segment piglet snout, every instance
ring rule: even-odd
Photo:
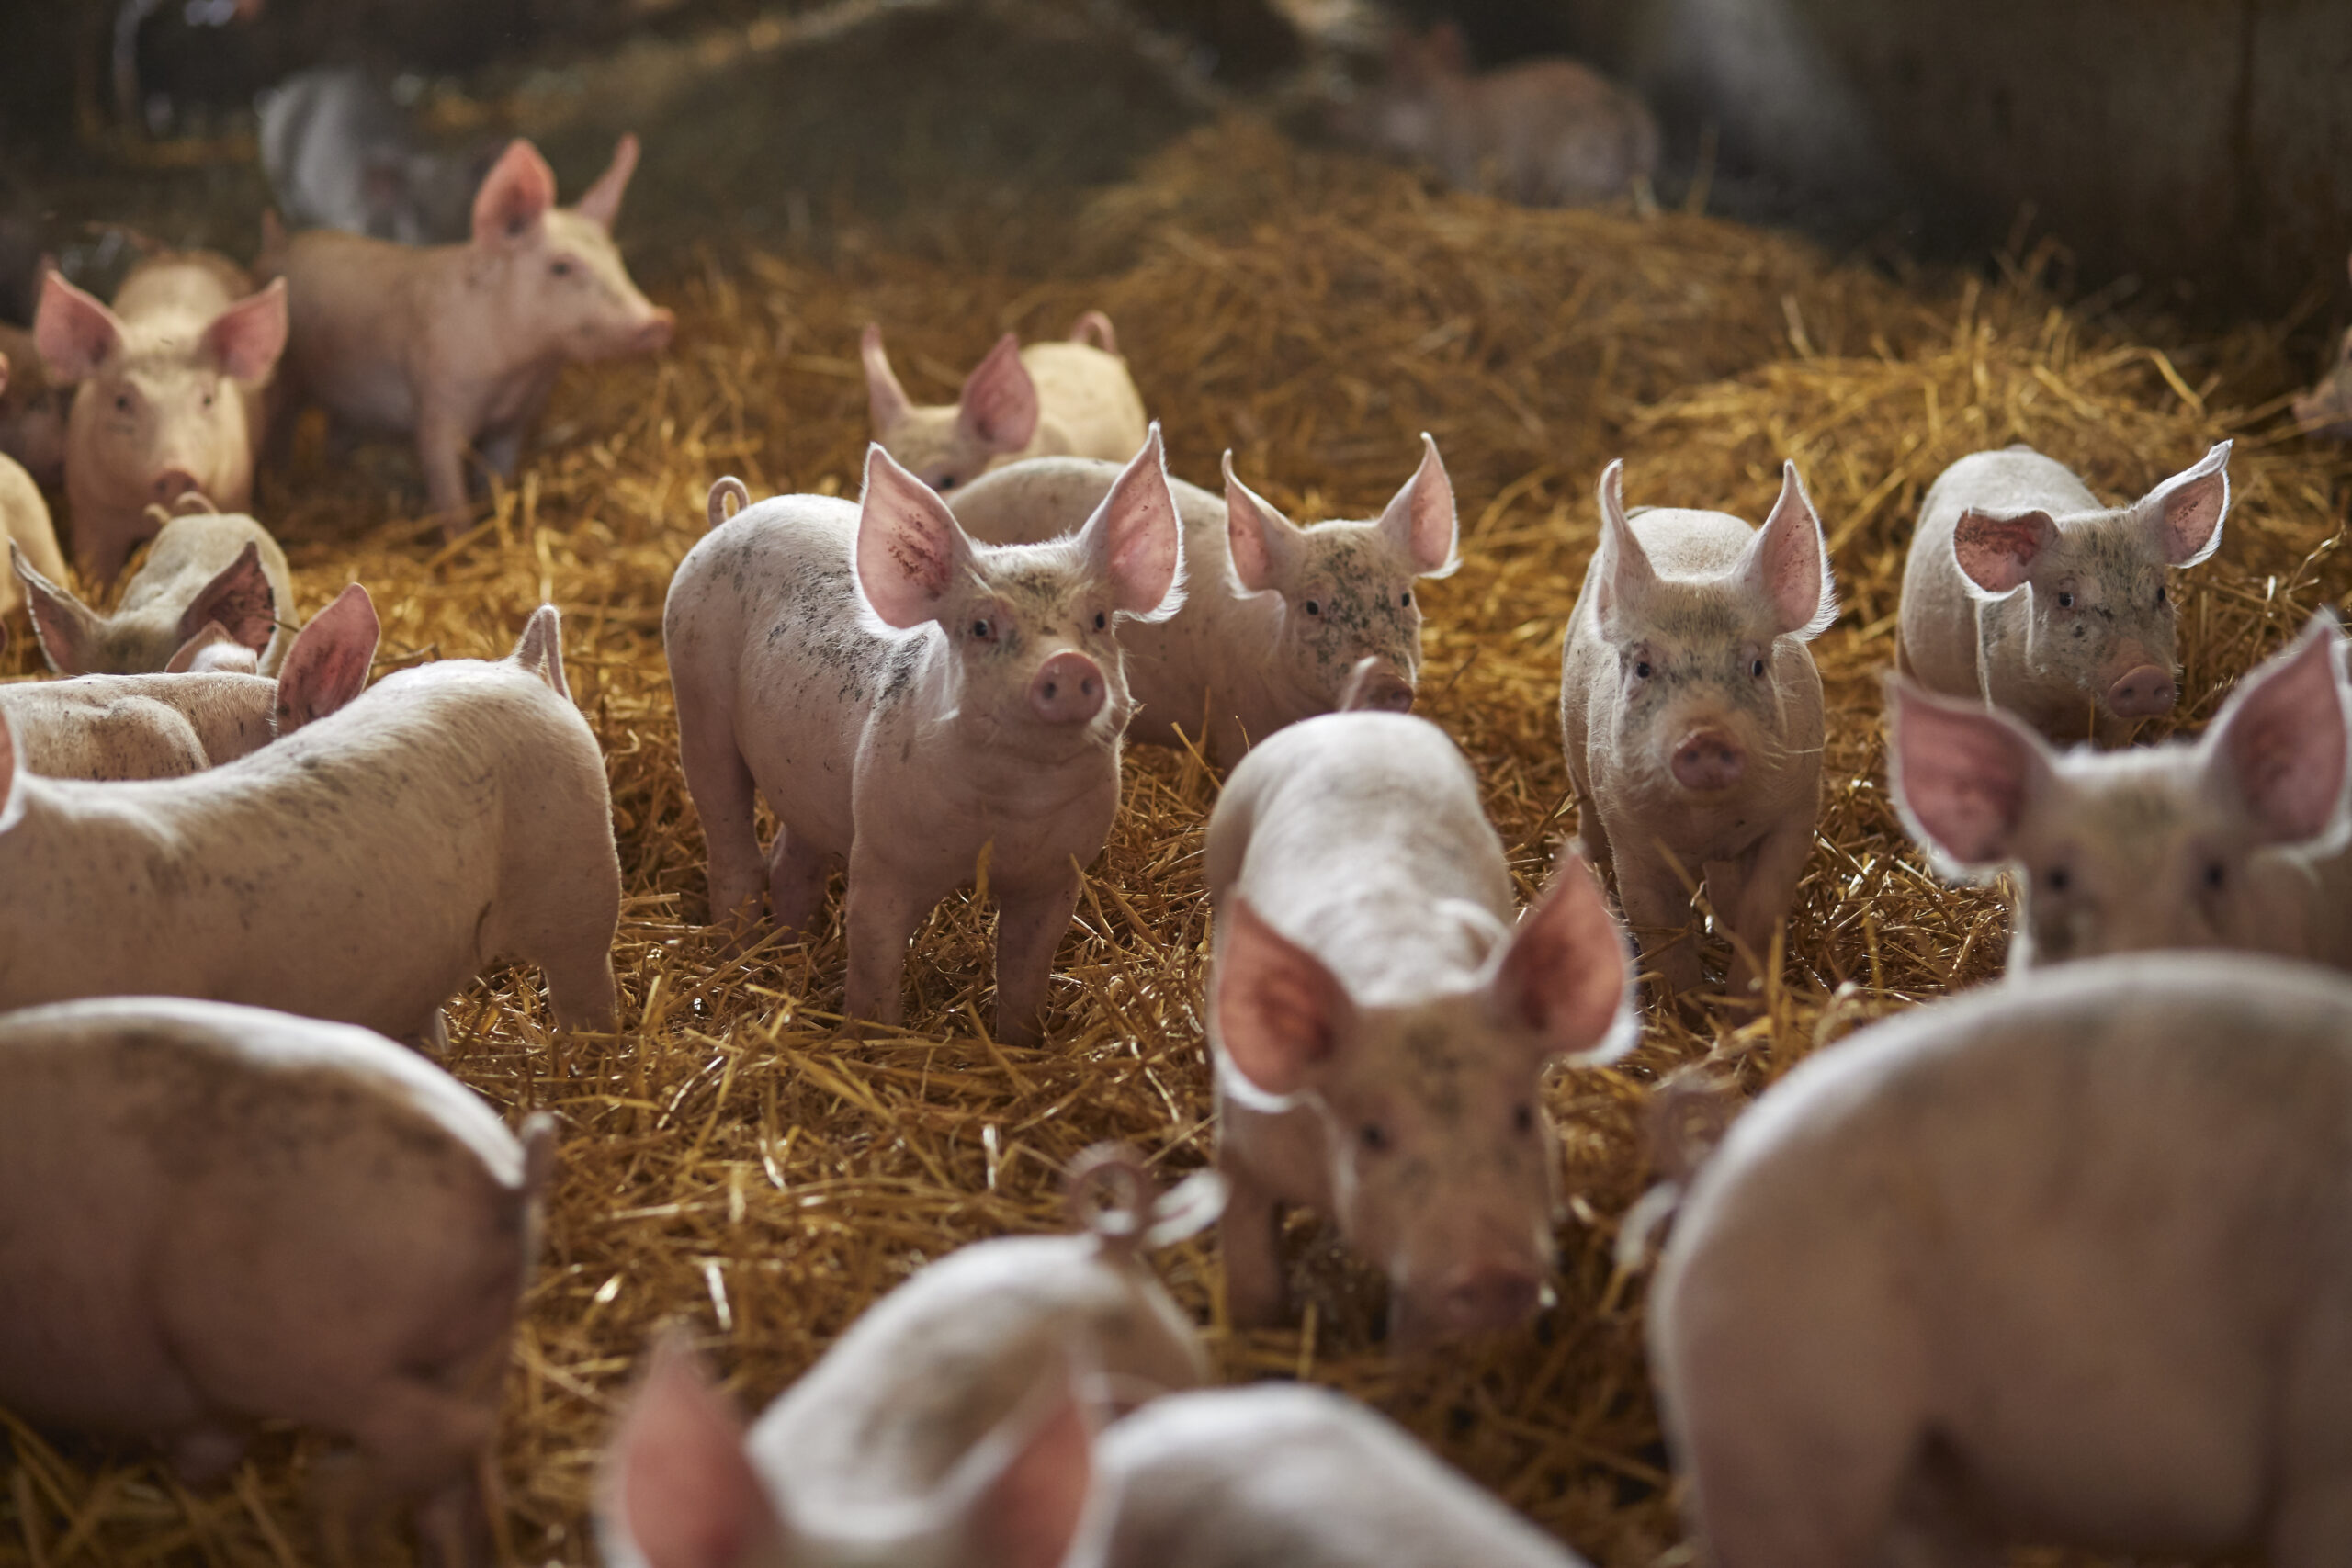
[[[2141,717],[2159,716],[2172,710],[2177,695],[2175,683],[2168,671],[2153,664],[2143,664],[2129,670],[2109,687],[2107,705],[2120,717]]]
[[[1401,714],[1409,713],[1414,703],[1415,692],[1412,683],[1392,669],[1381,668],[1372,672],[1366,681],[1362,705],[1366,709]]]
[[[153,502],[167,505],[198,490],[198,482],[195,476],[183,468],[172,468],[161,471],[151,480],[151,497]]]
[[[1734,738],[1718,729],[1703,728],[1686,735],[1674,749],[1670,763],[1671,773],[1679,784],[1692,791],[1708,792],[1726,790],[1737,784],[1744,774],[1744,750]]]
[[[1046,660],[1033,681],[1030,690],[1031,705],[1040,718],[1054,724],[1081,724],[1091,721],[1102,708],[1105,699],[1105,681],[1100,666],[1086,654],[1064,650]]]
[[[1521,1324],[1534,1314],[1540,1304],[1543,1281],[1537,1275],[1521,1268],[1492,1263],[1465,1268],[1443,1281],[1439,1306],[1446,1330],[1465,1334],[1506,1329]]]
[[[673,334],[675,320],[673,312],[666,308],[657,308],[648,321],[637,330],[629,344],[633,352],[650,354],[662,352],[668,347]]]

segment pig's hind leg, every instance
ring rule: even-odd
[[[805,834],[794,832],[780,823],[768,859],[768,889],[774,921],[780,930],[805,935],[811,930],[823,900],[825,881],[834,858],[810,845]]]
[[[754,823],[754,777],[737,746],[724,701],[695,696],[692,682],[680,682],[677,701],[682,769],[706,837],[709,924],[748,928],[756,919],[764,868]]]

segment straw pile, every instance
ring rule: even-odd
[[[1557,1304],[1533,1329],[1408,1365],[1382,1349],[1380,1283],[1309,1221],[1294,1227],[1306,1314],[1296,1330],[1237,1336],[1219,1320],[1214,1245],[1187,1243],[1161,1259],[1229,1377],[1309,1376],[1368,1397],[1601,1565],[1686,1563],[1642,1359],[1640,1280],[1614,1276],[1616,1224],[1647,1183],[1645,1114],[1659,1078],[1691,1063],[1751,1090],[1860,1021],[1996,971],[2006,925],[1996,891],[1942,889],[1905,841],[1883,795],[1876,673],[1888,663],[1903,547],[1926,482],[1966,451],[2026,439],[2075,465],[2103,494],[2134,494],[2234,433],[2236,502],[2221,556],[2185,584],[2186,719],[2199,722],[2231,678],[2352,585],[2335,542],[2352,465],[2279,432],[2276,345],[2260,333],[2158,350],[2040,293],[2025,263],[1996,286],[1847,269],[1802,243],[1690,215],[1534,213],[1425,190],[1408,174],[1299,151],[1253,121],[1202,130],[1070,220],[1067,265],[1041,279],[844,246],[824,263],[758,254],[640,265],[683,323],[670,357],[569,376],[517,486],[497,490],[492,520],[452,547],[409,519],[422,502],[411,459],[389,447],[334,457],[311,424],[261,507],[289,542],[306,613],[356,577],[384,612],[384,662],[505,653],[533,604],[560,605],[572,688],[606,748],[628,897],[617,954],[626,1024],[615,1039],[553,1035],[532,973],[492,976],[453,1006],[451,1068],[507,1110],[553,1109],[566,1131],[546,1258],[519,1333],[502,1452],[508,1561],[582,1562],[596,1453],[650,1330],[685,1322],[749,1406],[785,1387],[863,1307],[923,1261],[976,1237],[1054,1225],[1057,1169],[1085,1144],[1120,1136],[1178,1173],[1211,1152],[1199,1003],[1208,934],[1197,851],[1217,781],[1196,759],[1132,750],[1125,809],[1062,949],[1046,1048],[1010,1050],[989,1040],[990,919],[963,897],[943,905],[915,942],[906,1035],[854,1044],[835,1037],[843,956],[838,927],[725,962],[704,933],[700,836],[682,783],[658,626],[669,571],[701,532],[705,487],[723,472],[766,490],[853,491],[865,427],[855,329],[883,320],[911,392],[944,399],[1000,330],[1058,335],[1083,308],[1111,312],[1180,475],[1206,479],[1228,444],[1248,480],[1296,516],[1371,515],[1411,469],[1419,430],[1437,435],[1462,500],[1465,567],[1425,593],[1430,620],[1423,705],[1473,756],[1525,892],[1540,885],[1568,819],[1555,710],[1560,632],[1595,536],[1590,488],[1608,457],[1625,456],[1631,500],[1763,514],[1783,455],[1798,459],[1830,529],[1846,612],[1816,646],[1831,699],[1828,801],[1776,989],[1695,1021],[1658,1021],[1627,1064],[1555,1076],[1547,1102],[1565,1136],[1570,1203]],[[51,1450],[22,1433],[0,1479],[0,1561],[288,1562],[309,1556],[299,1488],[313,1440],[271,1437],[229,1490],[196,1498],[136,1454]]]

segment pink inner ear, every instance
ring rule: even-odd
[[[1103,504],[1103,523],[1112,532],[1109,564],[1117,608],[1134,614],[1148,614],[1159,606],[1173,585],[1180,560],[1180,524],[1162,461],[1159,430],[1156,423],[1149,430],[1145,446],[1120,474]]]
[[[640,146],[634,133],[625,133],[617,141],[612,162],[575,206],[575,210],[609,232],[615,222],[628,184],[638,164]]]
[[[1256,914],[1246,900],[1236,897],[1227,908],[1216,976],[1219,1039],[1235,1067],[1257,1089],[1275,1096],[1297,1093],[1338,1054],[1345,995],[1335,976],[1315,955],[1283,936]]]
[[[1603,1043],[1614,1031],[1625,1001],[1630,969],[1624,940],[1600,890],[1579,856],[1565,856],[1551,886],[1515,930],[1495,980],[1496,995],[1511,1014],[1543,1037],[1548,1054],[1577,1054]]]
[[[744,1451],[741,1430],[720,1394],[708,1386],[688,1355],[666,1346],[657,1351],[655,1367],[625,1419],[613,1462],[617,1472],[609,1482],[630,1538],[650,1568],[728,1568],[745,1562],[756,1547],[781,1535],[775,1510]]]
[[[1588,568],[1589,578],[1596,572],[1594,604],[1596,627],[1605,638],[1615,638],[1618,621],[1633,610],[1655,578],[1654,570],[1634,530],[1623,501],[1623,459],[1616,460],[1605,469],[1598,487],[1602,537]]]
[[[93,631],[94,616],[67,592],[50,583],[23,561],[11,546],[11,554],[18,577],[26,592],[27,606],[43,655],[54,671],[64,676],[84,673],[87,659],[87,641]]]
[[[278,681],[277,705],[280,736],[345,706],[363,690],[380,633],[379,623],[366,590],[355,582],[302,628],[288,650]]]
[[[521,237],[537,226],[555,202],[555,180],[551,170],[533,144],[519,138],[511,143],[485,179],[476,197],[472,216],[472,235],[476,243],[494,243]]]
[[[2339,660],[2342,639],[2330,629],[2305,634],[2299,645],[2248,676],[2214,724],[2220,757],[2233,773],[2238,790],[2267,842],[2292,843],[2317,838],[2333,824],[2346,778],[2347,739]]]
[[[1287,524],[1235,477],[1229,450],[1223,460],[1227,517],[1227,547],[1237,578],[1246,592],[1258,592],[1276,586],[1277,567],[1268,536]]]
[[[1956,560],[1963,573],[1984,592],[2005,594],[2027,583],[2039,557],[2057,537],[2057,527],[2048,513],[2037,511],[2008,516],[1969,511],[1955,525],[1953,547]]]
[[[1819,523],[1792,464],[1785,465],[1783,488],[1756,542],[1764,587],[1770,603],[1776,635],[1815,635],[1825,628],[1835,613],[1835,599],[1826,571],[1826,547]]]
[[[2229,489],[2226,468],[2217,467],[2212,470],[2177,483],[2165,491],[2159,511],[2160,547],[2168,564],[2177,567],[2191,566],[2206,558],[2218,545],[2220,531],[2228,503]]]
[[[121,343],[121,323],[103,303],[67,282],[62,274],[52,270],[46,275],[33,326],[35,344],[52,379],[62,382],[78,381],[96,373]]]
[[[208,326],[203,338],[204,348],[227,377],[239,381],[254,382],[268,377],[284,351],[289,329],[287,286],[283,277],[272,280],[265,288],[226,309]]]
[[[956,565],[966,552],[962,532],[939,497],[876,446],[869,446],[867,472],[855,547],[855,565],[860,586],[878,615],[892,627],[911,628],[935,617],[952,585]]]
[[[1417,576],[1442,572],[1453,558],[1457,529],[1454,494],[1433,440],[1424,434],[1424,456],[1413,477],[1390,502],[1382,518],[1384,530],[1407,556]]]
[[[258,652],[266,649],[276,632],[277,610],[274,591],[260,562],[257,544],[249,541],[234,562],[221,570],[193,600],[181,617],[179,628],[183,638],[191,637],[209,622],[218,622],[234,640]]]
[[[2046,770],[2037,739],[1993,710],[1971,710],[1949,705],[1915,691],[1893,694],[1890,763],[1894,793],[1917,831],[1953,862],[1971,867],[1990,866],[2008,859],[2028,805],[2032,777]]]
[[[1034,382],[1020,359],[1018,340],[1011,333],[1005,333],[967,379],[959,398],[959,424],[965,434],[995,452],[1017,452],[1026,447],[1035,435],[1039,415],[1039,404]]]

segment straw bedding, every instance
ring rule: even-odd
[[[1057,1168],[1088,1143],[1124,1137],[1176,1174],[1211,1149],[1199,999],[1209,935],[1198,852],[1217,778],[1195,757],[1131,750],[1124,809],[1060,953],[1046,1047],[1008,1049],[988,1038],[991,923],[985,905],[952,897],[915,941],[904,1036],[849,1043],[836,1035],[843,956],[835,908],[810,941],[726,959],[702,930],[701,838],[681,777],[659,623],[669,571],[699,535],[709,480],[853,493],[865,425],[855,329],[883,320],[911,392],[942,400],[1000,330],[1057,336],[1081,309],[1109,310],[1181,476],[1210,480],[1227,445],[1246,479],[1296,516],[1372,515],[1411,469],[1419,430],[1437,435],[1462,503],[1464,570],[1430,587],[1424,707],[1473,757],[1524,893],[1541,886],[1569,819],[1555,709],[1561,631],[1596,534],[1590,487],[1610,457],[1625,456],[1631,501],[1764,513],[1783,456],[1798,460],[1831,534],[1845,613],[1815,646],[1830,695],[1826,804],[1777,987],[1692,1020],[1653,1021],[1642,1051],[1614,1069],[1555,1073],[1546,1094],[1567,1161],[1558,1303],[1532,1329],[1408,1364],[1380,1346],[1381,1284],[1310,1219],[1293,1227],[1306,1317],[1295,1330],[1235,1335],[1219,1320],[1214,1244],[1180,1245],[1161,1263],[1229,1377],[1309,1376],[1369,1398],[1600,1565],[1685,1563],[1642,1356],[1642,1284],[1612,1263],[1618,1222],[1649,1181],[1648,1111],[1660,1078],[1691,1065],[1748,1091],[1867,1019],[1995,973],[2006,927],[1997,890],[1941,888],[1905,840],[1884,795],[1878,714],[1905,539],[1926,483],[1965,451],[2026,439],[2075,465],[2102,494],[2135,494],[2233,433],[2236,498],[2222,553],[2185,585],[2186,721],[2201,722],[2230,679],[2352,584],[2335,541],[2352,466],[2283,432],[2277,341],[2256,330],[2212,341],[2052,304],[2020,261],[1997,283],[1849,268],[1798,241],[1683,213],[1538,213],[1426,190],[1408,173],[1300,150],[1256,120],[1231,118],[1175,142],[1128,181],[1063,214],[1058,267],[1015,274],[871,243],[812,254],[669,254],[639,269],[682,321],[671,355],[568,375],[517,485],[496,489],[490,521],[451,547],[412,519],[422,503],[413,461],[389,446],[339,454],[308,423],[260,505],[288,543],[306,614],[352,578],[368,583],[385,619],[384,663],[507,652],[532,605],[560,604],[572,689],[606,748],[628,897],[616,954],[625,1024],[613,1039],[553,1033],[533,971],[492,975],[452,1006],[450,1067],[507,1111],[554,1110],[566,1134],[545,1256],[519,1333],[500,1456],[508,1561],[584,1562],[596,1454],[652,1328],[684,1322],[749,1408],[785,1387],[862,1308],[926,1259],[980,1236],[1055,1226]],[[300,1485],[316,1441],[272,1434],[230,1488],[196,1497],[135,1453],[48,1447],[21,1431],[0,1473],[0,1562],[289,1562],[311,1555]]]

